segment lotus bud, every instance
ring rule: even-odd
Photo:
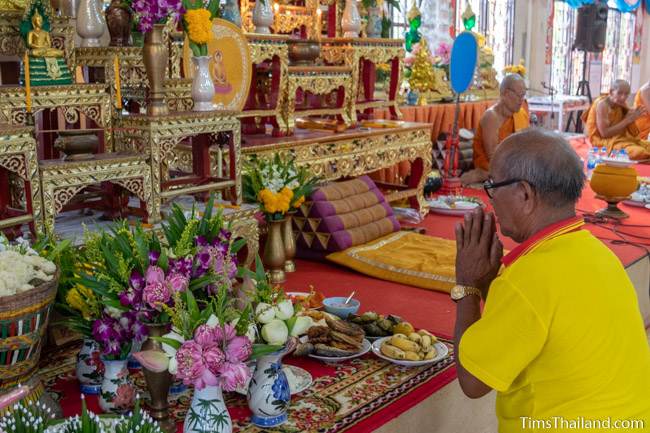
[[[275,345],[284,345],[288,338],[288,329],[285,323],[281,320],[277,319],[273,319],[268,323],[263,326],[261,332],[262,337],[268,344]]]
[[[259,303],[255,310],[256,319],[259,323],[266,324],[270,322],[275,319],[275,311],[273,307],[269,304],[265,303]]]
[[[279,302],[275,308],[276,308],[275,316],[279,319],[283,320],[287,320],[294,316],[294,310],[292,302],[289,300],[285,300],[280,302]]]
[[[305,316],[298,316],[295,322],[291,332],[291,336],[297,337],[306,333],[308,329],[313,326],[313,321],[311,317]]]

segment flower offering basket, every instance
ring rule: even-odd
[[[19,384],[25,384],[32,378],[37,371],[43,339],[45,334],[51,308],[57,292],[58,282],[60,273],[58,268],[51,280],[43,283],[26,292],[0,298],[0,395],[4,394]]]

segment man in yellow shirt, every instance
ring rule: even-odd
[[[529,129],[510,136],[497,149],[484,187],[493,205],[502,234],[521,243],[502,259],[502,247],[496,233],[494,217],[479,210],[456,226],[457,252],[456,273],[457,285],[450,293],[458,304],[455,334],[458,379],[465,394],[472,398],[482,397],[493,389],[497,391],[496,411],[500,432],[571,431],[604,432],[627,426],[629,432],[650,432],[650,350],[639,310],[635,291],[619,260],[605,245],[583,228],[583,220],[576,216],[575,204],[582,192],[584,176],[580,159],[562,137],[550,131]],[[485,299],[484,311],[480,309],[481,298]]]

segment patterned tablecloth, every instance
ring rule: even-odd
[[[349,361],[336,364],[325,364],[312,359],[288,357],[285,362],[305,369],[313,375],[314,382],[308,389],[292,397],[288,422],[272,431],[277,432],[370,432],[403,413],[455,379],[456,373],[453,361],[453,346],[446,341],[450,348],[449,356],[436,364],[417,368],[405,368],[384,361],[371,354]],[[78,384],[74,371],[78,347],[70,347],[54,353],[45,354],[42,358],[41,376],[52,397],[60,403],[65,416],[77,415],[82,407]],[[225,393],[226,402],[233,421],[233,432],[257,432],[262,431],[248,422],[249,412],[245,397],[235,393]],[[182,432],[182,422],[191,398],[191,389],[170,398],[173,416]],[[142,372],[138,370],[131,370],[132,377],[143,399],[148,397]],[[100,414],[97,396],[89,396],[87,400],[89,409]]]

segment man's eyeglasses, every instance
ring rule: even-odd
[[[487,179],[483,184],[484,190],[490,199],[494,198],[493,197],[493,189],[515,184],[514,183],[525,181],[522,179],[511,179],[500,182],[495,183],[492,179]]]

